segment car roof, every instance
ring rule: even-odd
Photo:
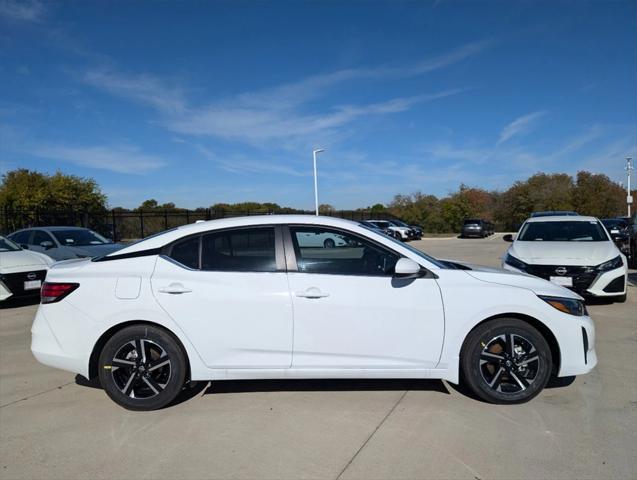
[[[533,217],[556,216],[579,216],[578,212],[572,211],[539,211],[535,212],[532,212],[530,216]]]
[[[554,215],[556,216],[534,217],[529,218],[525,221],[528,223],[545,222],[562,222],[566,221],[573,222],[585,222],[598,221],[597,217],[588,216],[576,215],[559,215],[561,216]]]
[[[90,230],[84,227],[68,226],[37,226],[35,227],[31,227],[19,230],[14,233],[23,231],[40,230],[52,231],[69,230]]]
[[[180,226],[157,234],[142,240],[116,252],[117,254],[133,252],[161,247],[177,239],[193,234],[227,228],[250,226],[286,224],[295,224],[337,227],[363,229],[359,222],[326,216],[318,216],[309,214],[303,215],[264,215],[235,217],[198,222]]]

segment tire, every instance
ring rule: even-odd
[[[551,375],[552,367],[552,359],[550,347],[540,332],[528,323],[515,318],[502,318],[489,321],[479,325],[468,335],[463,345],[460,361],[464,380],[472,392],[485,401],[498,404],[513,404],[527,402],[539,394],[546,385]],[[513,356],[511,352],[511,338],[513,338]]]
[[[186,381],[187,365],[185,355],[178,341],[173,335],[162,329],[151,325],[133,325],[118,331],[106,342],[99,356],[98,365],[99,380],[109,397],[119,405],[129,410],[146,411],[159,409],[171,403],[181,391]]]
[[[334,240],[329,238],[324,241],[324,247],[327,248],[335,248],[336,245]]]

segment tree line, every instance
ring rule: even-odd
[[[367,211],[380,215],[387,214],[400,218],[408,223],[422,225],[428,233],[458,232],[465,218],[481,218],[494,222],[499,230],[515,230],[533,211],[552,210],[574,210],[581,214],[604,218],[624,215],[626,208],[626,192],[621,185],[609,179],[606,175],[580,171],[575,177],[562,173],[552,174],[538,173],[523,181],[518,181],[504,191],[491,191],[462,184],[457,190],[443,197],[439,197],[418,191],[410,194],[398,194],[387,204],[377,204],[356,210]],[[108,199],[94,179],[75,176],[58,172],[52,175],[25,169],[17,169],[3,174],[0,186],[0,209],[18,210],[104,212],[111,208],[116,211],[131,211],[119,207],[109,207]],[[202,207],[189,211],[202,212],[208,208],[216,212],[222,211],[232,215],[263,213],[299,213],[303,210],[272,203],[242,202],[233,204],[217,203],[208,207]],[[157,212],[177,212],[187,210],[178,207],[173,203],[160,203],[154,199],[147,199],[132,211]],[[320,213],[329,215],[336,209],[327,203],[319,207]]]

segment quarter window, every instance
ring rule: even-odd
[[[342,231],[318,227],[291,227],[290,229],[296,253],[298,270],[302,272],[328,274],[351,275],[384,276],[393,274],[395,265],[400,257],[395,253],[378,245],[352,234]]]
[[[174,244],[171,250],[170,257],[184,266],[194,269],[199,269],[199,245],[200,237],[196,236],[184,240]]]
[[[276,263],[275,234],[273,227],[258,227],[217,232],[204,235],[202,239],[202,269],[212,271],[266,272],[273,272],[277,271]]]

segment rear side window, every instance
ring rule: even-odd
[[[258,227],[225,231],[207,234],[202,237],[202,270],[217,271],[262,272],[273,272],[277,271],[276,263],[275,232],[273,227]]]
[[[29,238],[31,234],[31,231],[22,231],[9,236],[10,239],[16,243],[21,244],[28,244]]]
[[[173,245],[169,257],[187,267],[194,269],[199,269],[199,246],[200,236],[192,237],[179,242]]]

